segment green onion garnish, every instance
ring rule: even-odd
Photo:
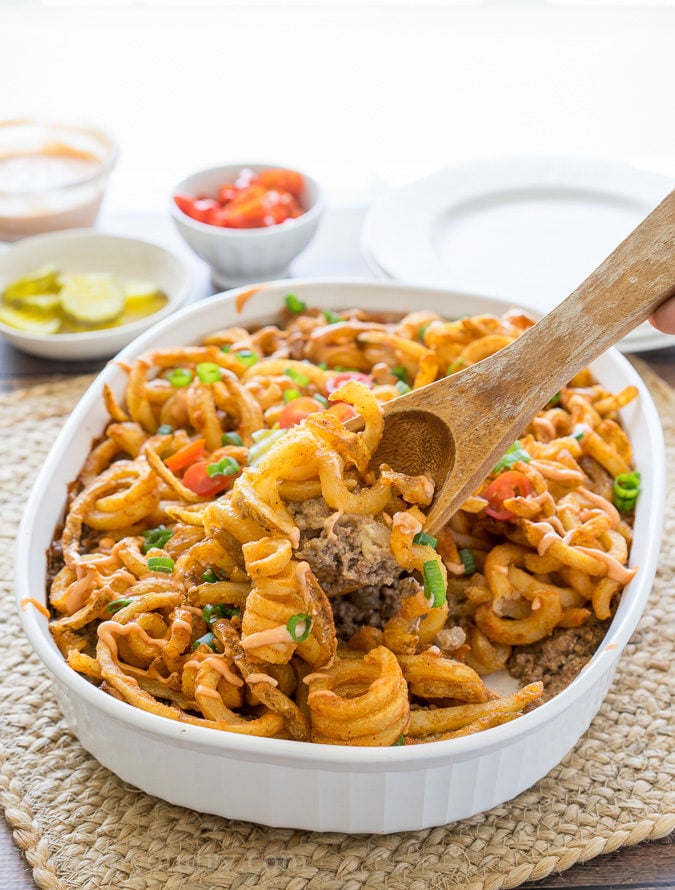
[[[402,396],[412,391],[412,388],[406,383],[402,380],[398,380],[395,385],[395,387]]]
[[[559,390],[549,401],[548,405],[553,407],[561,402],[561,393]]]
[[[192,381],[193,375],[192,371],[186,368],[175,368],[166,376],[172,386],[179,388],[187,387]]]
[[[437,538],[427,533],[423,532],[418,532],[413,538],[413,544],[417,544],[429,546],[436,549],[437,543]]]
[[[516,440],[509,448],[505,454],[495,466],[492,472],[499,472],[504,469],[511,468],[516,462],[521,461],[527,463],[531,462],[531,457],[527,451],[523,448],[519,440]]]
[[[311,630],[312,620],[308,614],[300,613],[290,617],[286,626],[289,633],[295,642],[303,642],[308,638]]]
[[[163,424],[158,427],[157,432],[158,435],[170,435],[173,431],[173,427],[167,424]]]
[[[256,466],[275,443],[287,433],[287,429],[261,429],[253,433],[252,436],[254,443],[249,450],[248,455],[248,466]]]
[[[463,368],[467,366],[466,360],[462,358],[458,358],[458,359],[451,363],[447,369],[446,376],[450,375]]]
[[[326,397],[319,393],[313,393],[312,398],[319,402],[325,409],[329,408],[330,404]]]
[[[284,391],[283,396],[283,401],[287,404],[292,401],[300,397],[302,395],[298,389],[292,388]]]
[[[391,373],[400,380],[407,384],[408,381],[408,374],[407,369],[403,366],[399,365],[391,368]]]
[[[147,568],[152,571],[157,571],[169,574],[172,572],[174,565],[174,560],[168,557],[150,557],[147,561]]]
[[[240,465],[234,458],[227,456],[218,462],[207,465],[207,475],[212,478],[222,476],[229,476],[234,475],[240,471]]]
[[[222,575],[216,570],[209,568],[202,573],[201,578],[205,583],[216,583],[224,579],[224,575]]]
[[[113,614],[130,604],[133,600],[129,598],[120,598],[122,599],[115,600],[111,602],[107,605],[106,610],[108,613]]]
[[[226,354],[231,352],[231,344],[224,344],[220,346],[221,351]]]
[[[323,370],[328,370],[328,363],[324,361],[322,361],[318,363],[317,367],[318,367]]]
[[[446,589],[440,565],[436,560],[429,560],[424,562],[423,567],[424,595],[427,601],[431,601],[433,608],[437,608],[445,602],[446,596]]]
[[[194,641],[192,645],[192,649],[193,653],[201,644],[205,645],[209,647],[215,652],[217,651],[215,640],[215,636],[212,632],[208,632],[202,636]]]
[[[285,304],[289,311],[297,314],[305,311],[307,307],[305,303],[294,293],[290,293],[285,296]]]
[[[430,322],[421,326],[418,330],[418,336],[420,340],[424,341],[424,337],[427,330],[431,323],[432,322]]]
[[[405,745],[405,737],[402,733],[395,742],[393,742],[391,746],[401,746]]]
[[[156,528],[147,530],[143,532],[144,540],[142,547],[143,552],[146,553],[151,549],[156,548],[161,549],[173,535],[173,531],[167,528],[162,524]]]
[[[196,372],[200,381],[205,384],[213,383],[221,380],[222,376],[220,368],[217,364],[210,362],[201,362],[196,365]]]
[[[235,353],[236,357],[241,363],[247,367],[250,367],[257,363],[259,359],[259,355],[255,350],[243,349],[245,350],[240,350]]]
[[[475,573],[476,569],[475,560],[470,550],[466,548],[464,548],[457,551],[461,561],[464,566],[466,575],[471,575]]]
[[[638,471],[619,475],[614,479],[613,490],[613,501],[615,506],[622,512],[629,512],[634,510],[640,491],[640,485],[641,477]]]
[[[573,438],[577,439],[577,441],[579,441],[583,438],[584,434],[584,430],[573,433]]]
[[[310,378],[306,375],[294,368],[290,367],[286,368],[284,373],[300,386],[307,386],[310,382]]]
[[[235,607],[224,604],[208,604],[204,607],[202,617],[207,624],[211,624],[220,618],[229,618],[242,615],[240,607]]]
[[[325,319],[328,324],[335,324],[344,321],[344,318],[337,313],[329,309],[323,311],[323,315]]]
[[[242,437],[236,432],[233,431],[222,434],[221,438],[221,442],[223,446],[229,445],[238,446],[243,446],[244,443]]]

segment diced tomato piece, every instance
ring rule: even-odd
[[[301,174],[293,170],[281,169],[269,169],[261,172],[258,176],[258,182],[269,189],[280,189],[288,192],[297,198],[300,197],[304,188],[304,180]]]
[[[530,481],[522,472],[515,470],[509,470],[502,473],[487,486],[481,496],[488,501],[488,505],[485,509],[486,513],[497,520],[509,520],[514,518],[514,514],[504,507],[504,500],[515,497],[528,497],[535,491]]]
[[[371,376],[361,372],[356,371],[352,372],[341,372],[326,381],[326,392],[329,396],[339,388],[343,384],[351,380],[359,382],[371,389],[373,388],[373,380]]]
[[[196,198],[193,203],[193,207],[190,215],[196,220],[205,223],[209,223],[209,215],[212,211],[221,209],[221,205],[217,200],[210,198]]]
[[[253,170],[249,168],[243,168],[236,177],[234,184],[239,191],[245,189],[257,181],[258,178]]]
[[[224,209],[227,219],[227,225],[237,228],[251,228],[265,226],[264,219],[266,211],[263,201],[266,192],[261,186],[254,184],[238,192],[236,197],[232,199]]]
[[[237,196],[239,190],[234,183],[224,183],[219,186],[217,197],[222,204],[226,204],[232,200]]]
[[[315,399],[308,396],[302,396],[287,403],[279,416],[279,427],[287,429],[292,427],[299,423],[310,414],[326,410],[323,405]]]
[[[188,466],[203,457],[205,453],[205,440],[201,438],[190,443],[172,455],[164,461],[165,465],[174,473]]]
[[[192,491],[197,494],[204,497],[212,497],[228,489],[232,484],[234,477],[229,475],[220,475],[212,477],[208,476],[208,466],[213,462],[209,460],[203,460],[192,464],[186,471],[183,477],[183,484]]]
[[[220,205],[209,210],[204,221],[211,225],[223,227],[227,226],[227,216],[226,209]]]
[[[328,413],[335,415],[343,424],[357,416],[358,412],[350,405],[348,403],[339,401],[332,404],[328,410]]]
[[[174,197],[174,201],[177,206],[182,212],[191,217],[193,216],[195,197],[184,194],[176,194]]]

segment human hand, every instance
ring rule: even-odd
[[[661,305],[649,319],[650,323],[656,328],[664,333],[671,334],[675,334],[675,297],[669,299]]]

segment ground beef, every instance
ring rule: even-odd
[[[384,522],[370,516],[350,515],[342,516],[333,523],[328,519],[332,513],[320,499],[316,499],[292,506],[294,520],[301,532],[299,547],[296,554],[297,558],[308,562],[327,595],[331,596],[368,587],[380,588],[394,586],[403,571],[390,552],[390,531]]]
[[[416,594],[422,588],[415,579],[408,577],[399,580],[396,584],[383,587],[368,586],[352,593],[333,599],[332,604],[337,637],[342,642],[347,642],[354,633],[362,626],[372,626],[382,629],[384,625],[397,611],[402,597]]]
[[[548,700],[568,686],[590,659],[599,646],[607,631],[608,623],[592,619],[582,627],[568,629],[558,628],[548,637],[534,644],[516,647],[507,663],[507,669],[511,675],[521,680],[523,684],[541,680],[544,684],[544,700]]]

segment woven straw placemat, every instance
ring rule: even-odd
[[[0,803],[40,887],[52,890],[161,890],[260,887],[288,890],[421,890],[425,888],[480,890],[511,888],[627,845],[665,836],[675,828],[675,765],[673,756],[671,699],[675,620],[675,393],[645,366],[639,364],[663,419],[671,471],[665,533],[659,572],[646,613],[623,656],[608,697],[586,735],[558,767],[517,799],[473,818],[444,827],[386,836],[352,836],[267,828],[197,813],[170,805],[123,783],[86,753],[66,727],[53,696],[48,676],[23,637],[13,603],[11,574],[15,529],[34,475],[62,423],[87,384],[88,378],[54,380],[0,396],[0,743]]]

